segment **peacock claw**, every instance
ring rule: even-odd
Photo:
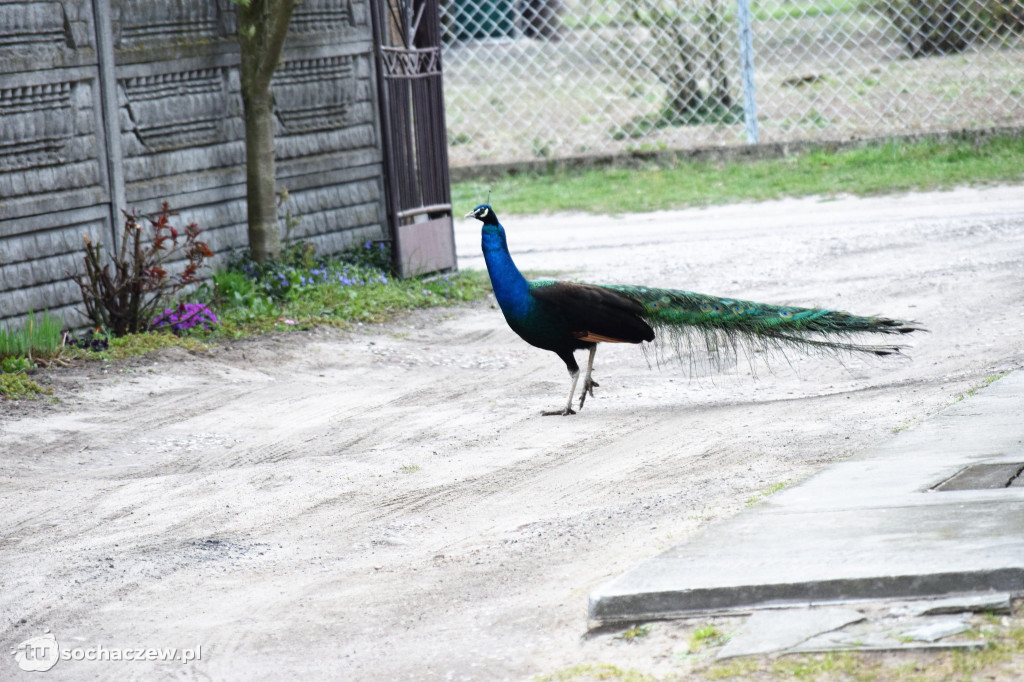
[[[579,408],[582,409],[588,393],[592,398],[594,396],[593,387],[599,387],[598,383],[588,378],[584,383],[580,398]]]
[[[564,416],[575,415],[577,412],[569,408],[563,410],[559,410],[547,411],[542,412],[542,416]]]

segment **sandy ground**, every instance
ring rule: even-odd
[[[675,665],[648,645],[624,647],[609,635],[584,639],[588,592],[604,581],[749,503],[774,485],[794,481],[923,420],[994,373],[1024,366],[1024,187],[996,188],[864,199],[800,200],[618,217],[502,217],[521,268],[597,282],[643,283],[771,302],[816,305],[916,319],[932,331],[912,337],[909,360],[793,358],[770,369],[744,362],[716,376],[694,377],[676,366],[651,369],[638,348],[601,346],[596,363],[597,394],[576,417],[541,417],[540,411],[561,406],[569,382],[555,355],[528,347],[509,331],[492,300],[463,308],[428,310],[350,332],[320,329],[226,344],[205,356],[169,351],[113,366],[51,372],[59,403],[0,404],[0,634],[10,648],[49,629],[63,648],[202,647],[199,662],[58,662],[53,679],[281,679],[281,675],[358,680],[517,680],[582,662],[624,663],[666,673]],[[476,221],[457,221],[460,266],[481,268]],[[9,656],[0,666],[0,679],[24,677]]]

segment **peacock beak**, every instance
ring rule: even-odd
[[[465,215],[464,218],[470,218],[475,216],[475,211],[471,211]]]

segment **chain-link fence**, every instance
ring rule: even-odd
[[[757,134],[761,142],[869,137],[889,134],[1024,124],[1024,1],[1009,0],[442,0],[445,37],[444,61],[447,117],[451,164],[528,160],[638,150],[685,149],[699,146],[741,144]]]

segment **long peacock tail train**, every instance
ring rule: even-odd
[[[642,318],[657,332],[659,342],[670,344],[678,357],[689,357],[691,362],[696,358],[705,357],[714,363],[736,358],[744,351],[750,359],[757,353],[771,354],[792,349],[838,355],[846,353],[864,353],[880,356],[901,354],[901,346],[893,344],[881,345],[855,343],[851,338],[863,333],[900,335],[924,330],[915,323],[881,317],[864,317],[833,310],[773,305],[677,290],[618,285],[597,285],[625,295],[639,302],[643,308]]]

